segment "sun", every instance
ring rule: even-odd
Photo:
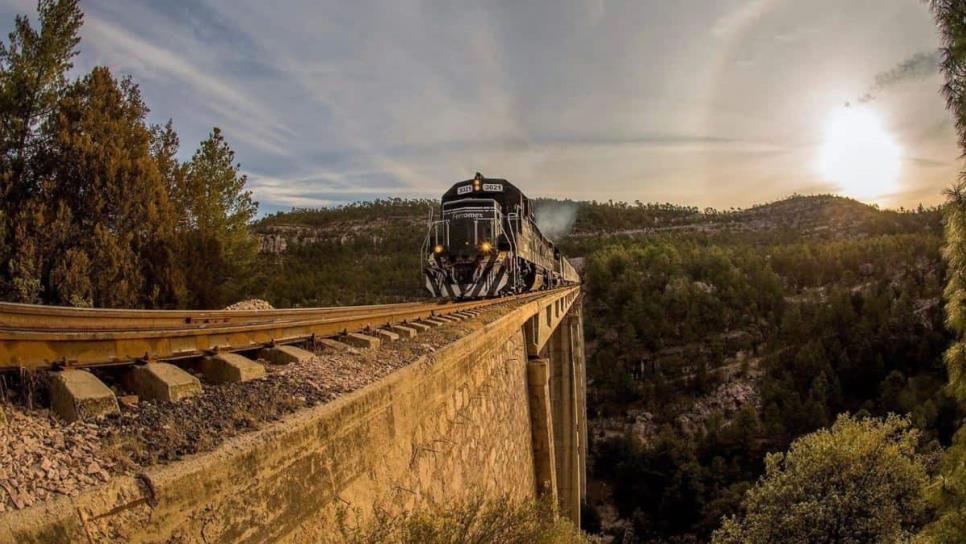
[[[821,172],[826,179],[837,184],[842,194],[861,200],[874,200],[896,192],[901,163],[901,148],[883,126],[878,115],[869,108],[861,106],[838,109],[830,116],[826,124],[820,159]]]

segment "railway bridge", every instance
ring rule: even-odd
[[[579,286],[500,299],[453,303],[416,303],[359,307],[238,312],[190,312],[89,310],[10,305],[0,306],[0,369],[45,369],[63,383],[60,412],[80,418],[86,414],[75,377],[90,385],[92,367],[110,366],[117,372],[154,376],[161,367],[177,373],[192,360],[206,370],[197,388],[226,380],[233,361],[244,368],[231,375],[242,381],[247,364],[266,365],[266,360],[297,365],[307,349],[390,350],[431,330],[462,323],[461,335],[382,378],[334,400],[299,410],[253,431],[225,441],[211,451],[195,454],[170,464],[143,467],[117,475],[75,497],[61,497],[37,506],[0,514],[0,542],[96,542],[114,540],[137,542],[319,542],[332,538],[338,518],[348,512],[367,518],[376,509],[395,512],[452,502],[482,494],[520,501],[545,498],[558,505],[560,514],[580,524],[580,505],[585,492],[586,429],[585,410],[585,366]],[[99,405],[116,410],[113,396]]]

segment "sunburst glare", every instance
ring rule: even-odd
[[[841,194],[863,200],[877,200],[896,191],[901,165],[901,149],[892,136],[884,127],[878,114],[869,108],[862,106],[843,108],[835,111],[829,118],[826,124],[820,159],[821,172],[827,181],[836,183]]]

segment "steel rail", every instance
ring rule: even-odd
[[[169,360],[199,356],[219,351],[245,351],[278,344],[302,342],[310,339],[336,336],[350,332],[376,328],[512,302],[522,302],[546,296],[562,297],[580,288],[575,286],[502,298],[440,304],[436,302],[412,303],[320,309],[275,310],[277,319],[250,323],[183,323],[176,327],[145,328],[120,325],[105,329],[102,324],[87,330],[69,327],[57,329],[51,327],[0,327],[0,370],[95,366],[127,364],[143,360]],[[123,310],[114,310],[123,321]]]
[[[385,305],[257,310],[139,310],[79,308],[8,303],[0,303],[0,328],[10,328],[88,331],[94,329],[112,330],[120,327],[143,329],[174,328],[189,325],[210,325],[239,324],[301,319],[348,314],[369,309],[376,310]],[[400,308],[404,305],[425,305],[425,302],[412,303],[401,303]]]

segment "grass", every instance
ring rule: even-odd
[[[480,496],[476,496],[450,505],[437,505],[394,515],[378,509],[371,518],[363,522],[359,512],[341,511],[339,515],[339,532],[334,541],[352,544],[486,544],[497,542],[508,544],[588,544],[600,542],[596,538],[588,536],[562,517],[557,516],[549,505],[539,502],[517,504],[505,498],[490,499]]]

